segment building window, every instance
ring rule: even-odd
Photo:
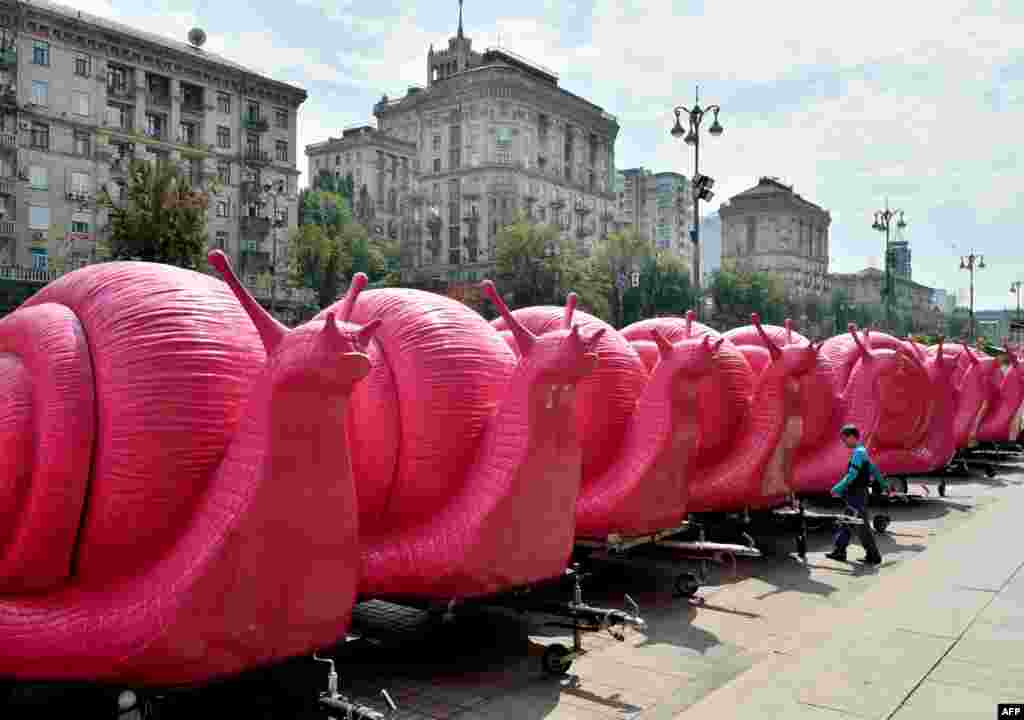
[[[441,146],[441,135],[435,134],[432,138],[432,148],[434,152],[440,152]]]
[[[89,77],[91,70],[91,57],[84,55],[76,55],[74,59],[74,71],[75,75],[83,77]]]
[[[74,214],[71,225],[71,230],[73,233],[88,234],[90,231],[90,219],[88,215],[82,214]]]
[[[441,173],[441,158],[433,158],[433,173]]]
[[[217,98],[217,104],[218,112],[225,114],[231,114],[231,99],[230,95],[223,93],[218,93]]]
[[[91,157],[91,138],[89,133],[77,131],[74,134],[74,154],[84,157]]]
[[[119,105],[112,104],[107,106],[107,124],[122,130],[131,130],[133,113],[128,107]]]
[[[90,113],[90,95],[85,92],[74,91],[73,94],[73,111],[76,115],[83,116],[88,116]]]
[[[164,116],[156,113],[146,113],[146,134],[150,137],[158,139],[165,139],[166,121]]]
[[[231,167],[229,162],[220,162],[218,165],[218,180],[222,185],[226,185],[230,184],[231,176]]]
[[[107,84],[108,92],[119,93],[126,93],[128,89],[128,74],[125,68],[117,66],[108,66],[107,77]]]
[[[279,208],[275,210],[275,219],[278,224],[283,227],[286,227],[288,223],[288,208],[286,207],[284,208]]]
[[[32,248],[31,252],[32,260],[32,269],[38,271],[44,271],[48,270],[48,254],[46,249],[40,248]]]
[[[335,156],[335,163],[336,167],[341,165],[341,155],[339,154]]]
[[[44,166],[31,166],[29,169],[29,181],[31,189],[42,190],[48,189],[48,185],[47,168]]]
[[[227,204],[225,201],[218,201],[216,205],[216,216],[224,218],[228,217],[228,213]]]
[[[288,162],[289,158],[288,153],[288,142],[278,140],[275,144],[275,152],[276,160],[282,162]]]
[[[288,129],[288,110],[277,108],[279,109],[275,109],[275,126],[279,129]]]
[[[30,139],[30,144],[33,149],[49,150],[49,126],[44,123],[36,122],[32,124]]]
[[[32,80],[32,102],[37,105],[42,105],[44,106],[48,104],[48,84],[46,81]]]
[[[756,233],[757,229],[755,216],[747,216],[746,221],[746,250],[748,254],[753,254],[756,249]]]
[[[499,164],[511,164],[511,154],[509,150],[505,149],[498,149],[495,154],[496,162]]]
[[[231,141],[230,128],[225,126],[217,126],[217,146],[222,149],[230,149],[231,145]]]
[[[50,66],[50,46],[48,42],[38,40],[33,42],[33,50],[32,63],[36,65],[45,66]]]
[[[351,152],[346,152],[345,155],[345,161],[346,165],[350,165],[352,160],[352,156]]]
[[[70,192],[77,195],[88,195],[90,190],[90,177],[87,173],[77,172],[72,172],[70,176]]]
[[[46,206],[29,205],[29,226],[31,229],[44,230],[48,230],[50,225],[50,208]]]
[[[215,232],[214,249],[226,250],[227,246],[228,235],[227,231],[220,230]]]
[[[246,138],[246,144],[247,152],[251,154],[258,154],[260,149],[260,135],[249,133]]]
[[[261,107],[259,103],[251,101],[247,103],[247,109],[246,116],[248,120],[252,121],[259,120],[261,116]]]

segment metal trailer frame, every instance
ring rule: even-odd
[[[320,657],[314,652],[313,659],[319,662],[325,663],[329,665],[327,690],[320,693],[318,700],[320,705],[330,710],[341,712],[343,720],[391,720],[398,708],[386,690],[381,690],[381,694],[388,708],[387,713],[383,713],[367,706],[357,703],[338,691],[338,675],[335,669],[335,663],[333,659]]]
[[[805,507],[804,498],[798,496],[795,507],[777,509],[773,514],[780,519],[796,518],[799,524],[796,539],[796,553],[802,560],[806,561],[808,541],[808,520],[820,520],[833,526],[840,525],[860,526],[863,522],[859,517],[845,513],[830,513],[815,511],[808,511]],[[878,534],[884,533],[891,523],[891,517],[882,513],[875,513],[872,519],[872,530]]]
[[[583,633],[607,631],[617,641],[624,642],[626,627],[643,632],[648,626],[639,613],[639,606],[629,595],[625,595],[625,609],[606,608],[589,605],[583,601],[582,574],[579,564],[573,564],[559,576],[492,595],[476,598],[453,598],[443,606],[442,622],[453,622],[457,607],[491,607],[512,610],[522,614],[533,614],[557,617],[560,621],[543,623],[545,626],[566,628],[573,630],[573,645],[571,649],[557,643],[547,646],[542,658],[542,668],[548,675],[561,676],[567,675],[572,663],[587,652],[583,645]],[[572,579],[572,598],[567,601],[558,601],[543,597],[544,590]],[[365,597],[360,602],[376,599],[410,607],[426,607],[437,610],[437,605],[415,598],[397,599]]]
[[[681,559],[697,562],[696,572],[682,572],[675,579],[674,590],[677,597],[693,598],[707,580],[709,563],[723,564],[731,559],[735,575],[736,556],[759,558],[763,555],[754,545],[753,538],[747,536],[748,545],[710,542],[706,540],[706,532],[700,524],[688,520],[676,527],[636,536],[608,535],[605,539],[587,538],[577,538],[576,544],[583,552],[588,560],[652,566],[665,566],[661,563],[630,562],[637,558],[627,559],[633,550],[640,548],[655,548],[667,550]],[[693,529],[698,531],[698,540],[682,540],[678,537]]]

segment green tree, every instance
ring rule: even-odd
[[[723,268],[713,274],[710,285],[711,294],[715,305],[716,323],[724,327],[739,326],[749,324],[751,313],[758,313],[765,324],[781,324],[786,318],[787,302],[783,286],[780,280],[773,275],[763,272],[740,271]]]
[[[699,301],[698,293],[691,286],[689,270],[683,261],[676,256],[666,251],[660,251],[642,260],[638,287],[634,288],[630,287],[624,294],[624,321],[626,325],[639,320],[664,314],[681,314],[690,309],[694,309]]]
[[[640,272],[646,261],[654,257],[653,247],[649,241],[633,229],[628,229],[622,232],[611,232],[596,245],[593,257],[594,271],[603,275],[602,285],[607,286],[607,301],[616,325],[620,328],[627,324],[626,311],[626,295],[631,287],[632,272]]]
[[[99,203],[109,209],[111,235],[103,254],[113,260],[137,259],[195,269],[202,266],[207,237],[206,216],[208,197],[206,193],[193,188],[174,163],[163,161],[133,161],[129,167],[128,180],[122,198],[114,199],[106,191],[100,192]]]
[[[569,291],[577,292],[582,309],[603,319],[607,314],[607,285],[591,261],[581,258],[573,241],[564,237],[556,226],[531,222],[521,214],[515,221],[500,230],[495,241],[495,252],[497,283],[503,292],[512,292],[516,307],[537,305],[562,304]]]

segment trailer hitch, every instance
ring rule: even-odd
[[[397,706],[386,690],[381,689],[381,695],[388,708],[387,714],[357,703],[340,693],[338,689],[338,677],[333,659],[327,658],[321,658],[315,652],[312,659],[328,664],[329,668],[328,677],[328,690],[319,695],[319,702],[328,708],[342,712],[344,720],[391,720],[397,711]]]

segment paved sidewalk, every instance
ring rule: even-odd
[[[1003,501],[985,508],[949,533],[933,539],[926,552],[899,566],[881,569],[878,581],[849,606],[824,606],[801,619],[799,630],[783,648],[676,716],[685,720],[743,718],[783,718],[787,720],[859,718],[906,720],[945,718],[992,720],[999,702],[1024,702],[1024,544],[1024,488],[1014,485],[1002,489]]]

